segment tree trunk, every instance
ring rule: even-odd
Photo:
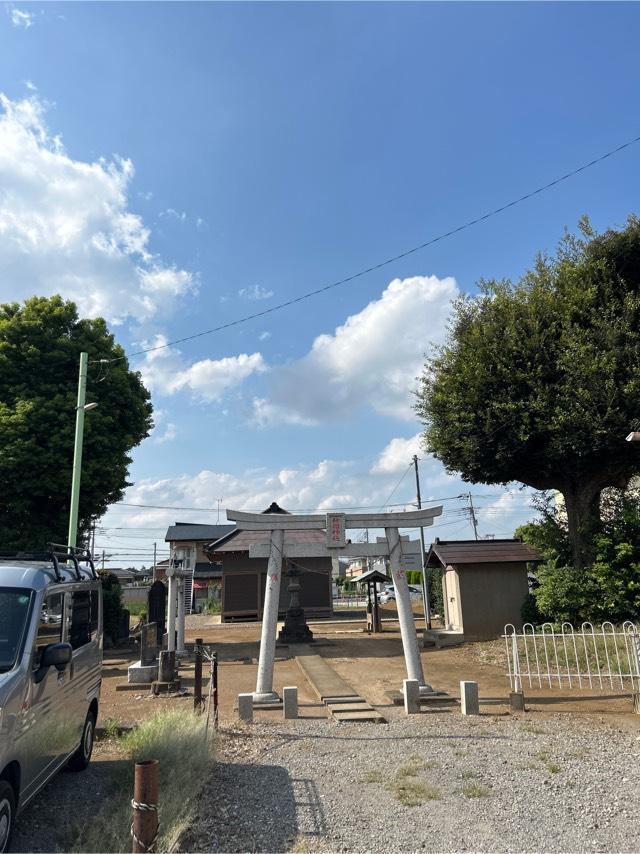
[[[593,538],[600,525],[600,505],[601,485],[592,481],[564,484],[561,490],[564,499],[573,564],[578,569],[583,569],[593,560]]]

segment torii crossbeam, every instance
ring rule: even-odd
[[[227,520],[236,522],[239,529],[264,531],[269,542],[250,546],[250,557],[268,557],[259,661],[254,703],[269,703],[279,698],[273,690],[273,671],[275,655],[278,610],[283,558],[288,557],[295,558],[333,556],[339,554],[389,556],[408,677],[418,681],[421,695],[435,692],[425,681],[418,646],[415,624],[406,577],[401,565],[403,546],[400,539],[399,528],[428,527],[442,512],[442,506],[413,511],[382,513],[348,513],[330,512],[320,515],[302,515],[275,513],[250,513],[226,509]],[[305,544],[289,546],[285,555],[284,536],[286,530],[326,530],[326,544]],[[385,528],[386,542],[365,544],[347,544],[346,531],[355,528]],[[416,547],[411,546],[406,553],[415,553]]]

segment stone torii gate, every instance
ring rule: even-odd
[[[230,510],[226,510],[227,520],[236,522],[239,529],[263,531],[268,542],[251,545],[249,554],[251,558],[268,558],[257,680],[254,703],[269,703],[279,699],[277,693],[273,691],[273,677],[278,611],[283,561],[286,557],[295,558],[334,556],[339,555],[389,557],[408,678],[419,682],[421,695],[435,693],[430,685],[425,682],[407,580],[401,565],[401,554],[419,553],[420,544],[401,544],[399,528],[427,527],[433,524],[433,519],[442,514],[442,506],[413,511],[384,513],[347,513],[329,512],[319,515],[299,515],[275,513],[252,513]],[[326,544],[300,544],[284,548],[284,539],[286,530],[326,530]],[[355,528],[384,528],[387,542],[351,544],[346,541],[346,531]]]

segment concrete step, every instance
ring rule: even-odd
[[[450,647],[462,645],[465,641],[463,632],[434,629],[430,630],[425,629],[423,632],[423,647],[434,646],[439,649],[446,647]]]

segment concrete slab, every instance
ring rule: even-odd
[[[364,701],[357,703],[346,703],[326,704],[333,715],[339,712],[366,711],[374,711],[370,705]]]
[[[358,695],[353,694],[352,696],[328,697],[323,697],[323,702],[327,705],[334,703],[354,702],[353,703],[359,702],[361,703],[366,701]]]
[[[443,707],[449,705],[458,705],[460,701],[444,692],[438,692],[427,696],[420,696],[420,701],[421,705],[432,705],[438,707]],[[386,691],[387,698],[395,705],[404,705],[404,696],[401,691],[393,690]]]
[[[349,721],[382,723],[386,722],[382,715],[374,710],[373,711],[359,712],[338,712],[333,715],[334,719],[340,722],[349,722]]]
[[[283,709],[283,703],[282,699],[277,701],[262,703],[257,703],[253,705],[254,712],[269,710],[279,710]],[[234,712],[238,712],[238,702],[236,697],[233,707]]]
[[[318,696],[322,701],[326,697],[353,697],[355,693],[352,687],[347,684],[326,662],[320,655],[305,655],[296,657],[296,661],[312,686]]]

